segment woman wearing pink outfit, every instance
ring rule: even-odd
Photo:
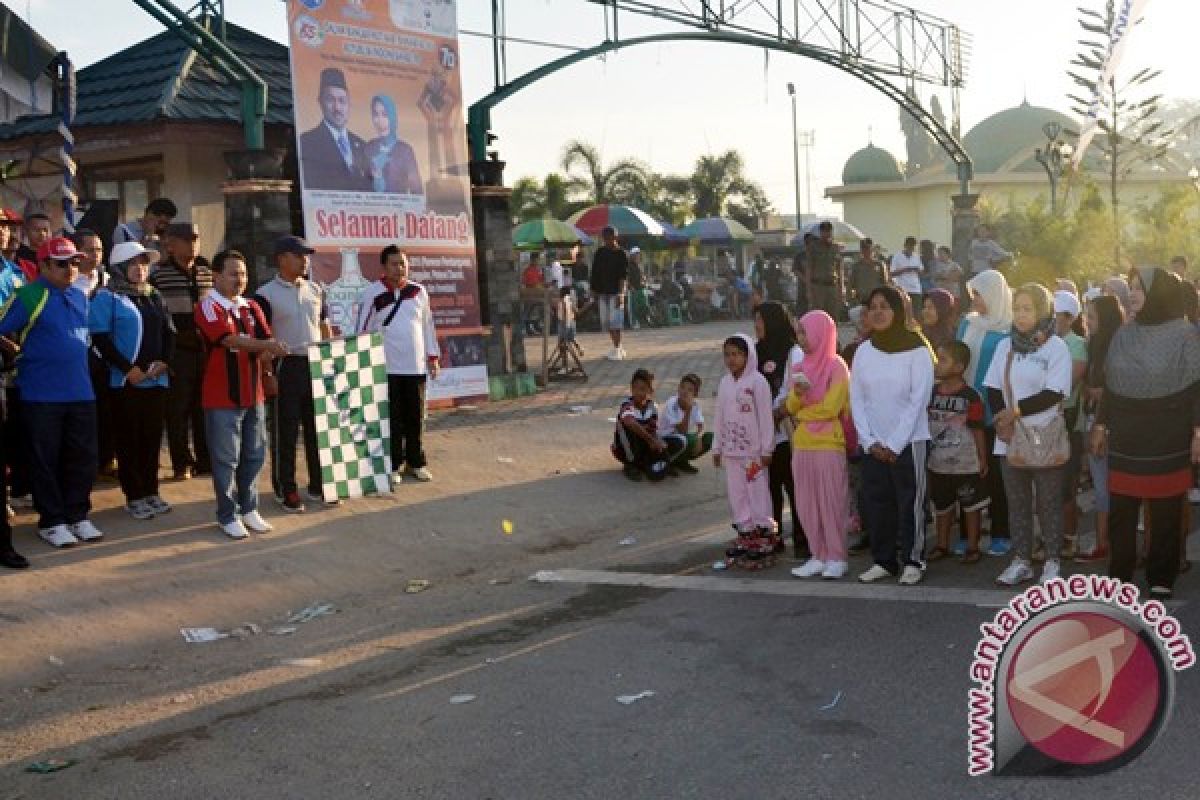
[[[725,468],[728,495],[737,537],[734,547],[727,551],[728,562],[753,569],[767,566],[780,540],[774,520],[767,474],[774,448],[775,429],[772,411],[773,401],[768,382],[758,369],[756,351],[753,341],[744,334],[728,337],[723,347],[725,365],[729,371],[722,379],[718,389],[715,418],[714,465]]]
[[[803,361],[786,377],[790,387],[785,405],[795,424],[792,446],[792,468],[800,519],[810,544],[813,558],[791,572],[796,577],[842,578],[847,572],[847,473],[845,421],[849,419],[849,369],[838,354],[836,322],[825,312],[818,310],[806,313],[799,321],[799,344],[805,355]]]

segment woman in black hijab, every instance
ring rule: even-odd
[[[776,424],[775,448],[768,473],[774,518],[783,542],[783,504],[785,491],[791,508],[794,554],[797,559],[807,559],[811,554],[797,515],[791,464],[791,424],[786,409],[782,407],[789,370],[803,361],[804,355],[798,345],[792,316],[780,302],[768,301],[758,305],[754,310],[756,347],[759,369],[770,385],[772,395],[776,400],[775,416]]]

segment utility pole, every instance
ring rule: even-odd
[[[791,100],[793,144],[794,190],[796,226],[798,234],[802,229],[801,218],[799,164],[799,145],[797,115],[797,101],[794,83],[788,82],[787,87]]]
[[[810,156],[811,150],[815,145],[815,130],[801,131],[799,137],[799,146],[805,149],[805,173],[806,195],[806,211],[813,214],[813,205],[811,191],[811,175]]]

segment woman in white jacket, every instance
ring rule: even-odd
[[[934,359],[927,342],[908,322],[903,299],[897,289],[887,286],[874,289],[868,299],[867,316],[870,339],[862,344],[855,354],[851,376],[851,407],[860,445],[865,454],[862,466],[864,521],[868,529],[874,565],[858,578],[866,584],[901,573],[899,583],[909,586],[921,582],[924,566],[924,505],[926,482],[926,450],[930,438],[927,409],[934,382]]]

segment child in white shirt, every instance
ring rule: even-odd
[[[674,470],[688,474],[696,474],[699,470],[690,462],[710,451],[714,433],[704,431],[704,420],[698,399],[702,380],[692,372],[681,378],[677,392],[668,399],[659,418],[658,436],[665,441],[673,455],[671,466]]]

